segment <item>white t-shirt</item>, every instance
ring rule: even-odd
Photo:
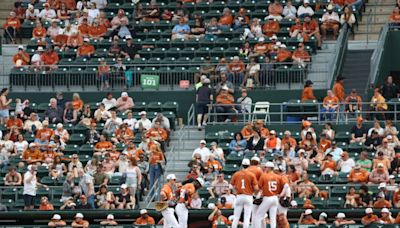
[[[34,175],[29,171],[27,171],[24,175],[24,185],[23,194],[26,195],[36,196],[36,187],[37,183],[36,176],[34,176],[29,182],[28,180]]]
[[[111,107],[112,108],[116,106],[116,100],[117,99],[113,98],[110,100],[106,98],[105,97],[102,101],[103,105],[104,103],[105,109],[106,110],[108,111]]]
[[[147,129],[147,130],[151,128],[151,122],[150,120],[146,118],[147,119],[142,120],[144,119],[140,119],[136,122],[135,127],[137,129],[139,129],[139,124],[142,123],[143,128]]]
[[[122,122],[125,123],[126,123],[131,130],[133,131],[137,122],[139,122],[134,118],[130,118],[132,119],[126,119]]]
[[[29,142],[25,141],[20,142],[18,141],[14,143],[14,145],[16,149],[17,153],[23,153],[25,149],[26,148],[28,147],[28,143]]]
[[[222,149],[222,148],[217,147],[216,150],[212,151],[211,153],[215,155],[216,157],[221,158],[222,158],[224,153]]]
[[[201,155],[201,159],[203,162],[207,162],[207,160],[210,154],[211,154],[210,150],[206,147],[202,148],[198,147],[200,148],[195,149],[192,155],[193,158],[195,154],[199,154]]]
[[[350,173],[352,169],[355,165],[354,159],[350,158],[345,161],[341,160],[340,162],[341,164],[341,168],[340,172],[345,173]]]

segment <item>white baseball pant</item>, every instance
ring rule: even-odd
[[[252,207],[253,197],[250,195],[241,194],[236,197],[236,200],[234,206],[234,218],[232,224],[232,228],[237,228],[242,211],[244,210],[243,228],[249,228],[250,220],[252,211]]]
[[[178,217],[179,228],[187,228],[188,224],[188,214],[189,212],[185,204],[183,203],[178,203],[176,206],[175,211]]]
[[[254,221],[258,218],[254,217],[256,216],[256,213],[259,207],[259,205],[253,204],[252,207],[251,222],[251,227],[254,228],[255,228],[255,226]],[[266,225],[264,220],[262,218],[262,227],[265,227]]]
[[[261,221],[264,217],[267,211],[269,212],[270,226],[270,228],[276,228],[276,222],[277,210],[279,203],[278,197],[276,196],[264,196],[263,199],[262,203],[260,204],[255,216],[255,221],[253,221],[254,226],[252,227],[257,228],[264,228]]]
[[[174,209],[172,208],[168,208],[164,210],[161,213],[164,219],[164,223],[163,228],[174,228],[179,226],[179,225],[175,217],[174,213]]]

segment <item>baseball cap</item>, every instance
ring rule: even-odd
[[[223,85],[221,89],[224,90],[229,90],[228,86],[224,85],[224,87]]]
[[[207,84],[211,83],[210,82],[210,79],[206,78],[205,78],[203,82]]]
[[[121,97],[127,97],[128,95],[128,93],[126,92],[122,92],[121,95]]]
[[[140,209],[140,213],[141,215],[146,214],[148,213],[146,209],[142,209],[141,211]]]
[[[108,215],[107,216],[107,220],[114,220],[114,215],[110,214]]]
[[[271,39],[274,40],[278,39],[276,38],[278,37],[274,34],[275,35],[272,35]]]
[[[282,44],[281,43],[280,48],[286,48],[288,47],[284,44]]]
[[[385,188],[386,188],[386,183],[383,183],[383,182],[379,184],[378,189]]]
[[[284,132],[284,135],[291,135],[291,132],[287,130]]]
[[[393,139],[392,135],[388,135],[386,138],[390,140]]]
[[[270,168],[274,168],[274,163],[272,162],[267,162],[265,166],[265,167]]]
[[[205,140],[201,140],[200,143],[201,144],[206,144],[206,141]]]
[[[131,35],[127,35],[126,34],[125,39],[132,39],[132,36]]]
[[[206,75],[202,75],[200,79],[203,80],[207,79],[207,76]]]
[[[389,209],[387,208],[383,208],[381,211],[381,213],[390,213]]]
[[[251,161],[255,161],[260,162],[260,158],[255,156],[251,158]]]
[[[305,210],[304,214],[307,215],[308,215],[312,214],[312,210],[310,209],[306,209],[308,210]]]
[[[167,176],[167,180],[173,180],[177,179],[175,175],[176,174],[170,174],[168,175]]]
[[[89,38],[84,38],[84,42],[90,42]]]
[[[292,207],[294,207],[298,206],[298,203],[294,200],[292,200],[290,204],[291,204]]]
[[[210,146],[217,145],[217,143],[213,141],[213,143],[212,141],[210,145],[212,145]]]
[[[373,211],[372,208],[366,208],[365,211],[366,214],[370,214],[374,212]]]
[[[304,0],[305,5],[306,3],[309,4],[310,3],[309,0]]]
[[[333,10],[333,6],[330,4],[327,6],[327,10]]]
[[[19,44],[18,49],[24,49],[24,48],[21,44],[20,46]]]
[[[339,218],[345,218],[346,217],[345,214],[340,212],[341,213],[338,213],[336,217]]]
[[[128,188],[127,184],[123,184],[119,187],[122,189],[124,189]]]
[[[63,128],[63,124],[62,123],[58,123],[56,126],[56,128]]]
[[[44,51],[43,47],[41,46],[40,45],[37,49],[37,51]]]
[[[242,165],[250,165],[250,160],[246,158],[242,160]]]
[[[326,213],[324,212],[323,212],[318,216],[321,217],[327,218],[328,217]]]
[[[84,215],[81,213],[76,213],[75,218],[84,218]]]
[[[270,134],[275,135],[276,135],[276,131],[275,130],[272,130],[271,129]]]
[[[58,214],[54,214],[52,218],[54,220],[61,220],[61,216]]]
[[[139,112],[139,115],[146,115],[148,113],[146,111],[143,111]]]

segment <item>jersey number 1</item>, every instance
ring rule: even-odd
[[[243,178],[241,181],[241,189],[245,189],[245,181]]]

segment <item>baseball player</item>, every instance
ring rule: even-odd
[[[260,163],[260,159],[261,158],[253,156],[250,161],[250,165],[247,169],[247,170],[256,175],[257,183],[263,172],[259,165]],[[255,218],[256,210],[258,209],[259,205],[253,204],[252,207],[251,221],[253,221],[257,218]]]
[[[270,224],[270,228],[277,228],[276,224],[277,210],[279,202],[278,196],[280,195],[280,189],[283,189],[282,179],[281,176],[273,172],[274,167],[274,163],[268,161],[265,166],[266,166],[266,172],[261,175],[259,182],[259,187],[262,192],[261,193],[263,197],[262,203],[259,206],[254,217],[256,218],[253,222],[253,228],[261,228],[266,226],[262,223],[262,219],[257,219],[258,218],[263,218],[266,212],[269,211]]]
[[[179,228],[187,228],[188,218],[188,212],[187,205],[190,205],[191,198],[194,193],[200,188],[204,185],[204,180],[201,178],[197,178],[196,180],[191,183],[188,183],[182,186],[180,190],[179,201],[175,208],[176,213],[178,217]]]
[[[250,163],[249,159],[243,159],[242,164],[243,169],[234,173],[231,179],[231,184],[236,191],[237,196],[234,207],[234,218],[232,224],[232,228],[237,228],[240,216],[244,208],[244,217],[243,228],[248,228],[250,224],[250,220],[251,216],[253,201],[253,194],[258,191],[258,185],[257,180],[255,174],[251,173],[248,169]]]
[[[284,167],[280,165],[280,166],[274,168],[274,172],[279,175],[281,176],[282,182],[281,189],[278,189],[278,192],[280,192],[280,196],[279,194],[280,199],[283,199],[288,201],[290,203],[291,191],[288,178],[283,171],[284,171]],[[284,214],[286,217],[288,208],[281,205],[281,203],[278,204],[277,214]]]
[[[164,219],[164,228],[174,228],[179,226],[178,222],[174,214],[174,210],[173,206],[175,206],[177,187],[176,180],[176,176],[173,174],[169,174],[167,177],[168,182],[165,184],[161,190],[160,194],[161,200],[168,203],[168,207],[160,211]]]

